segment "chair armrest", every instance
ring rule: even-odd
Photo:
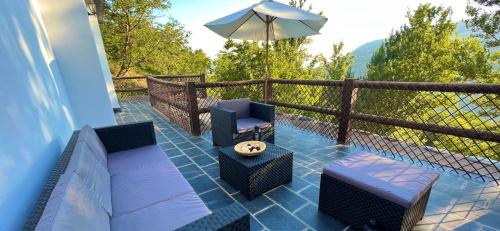
[[[273,105],[266,104],[254,102],[250,102],[250,116],[270,123],[274,125],[275,117],[275,106]]]
[[[149,145],[153,145],[156,144],[156,140],[153,123],[151,120],[146,122],[134,123],[113,126],[98,128],[94,129],[108,152],[109,153],[131,149]]]
[[[217,106],[211,106],[210,109],[211,118],[212,130],[215,128],[219,131],[225,130],[229,130],[231,133],[237,133],[236,118],[236,113],[235,111],[224,108]]]
[[[250,216],[248,212],[240,205],[236,203],[231,204],[231,205],[212,211],[212,214],[209,215],[197,220],[178,229],[177,231],[200,230],[250,230]]]

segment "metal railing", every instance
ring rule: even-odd
[[[150,88],[151,104],[175,123],[195,136],[211,129],[210,123],[209,107],[221,100],[237,98],[250,98],[256,101],[264,101],[277,106],[277,123],[320,134],[336,140],[340,144],[350,144],[366,150],[375,151],[394,158],[407,159],[419,163],[456,172],[474,178],[500,183],[500,96],[500,84],[461,84],[362,81],[356,80],[335,81],[321,80],[281,80],[271,79],[268,85],[269,99],[264,99],[264,80],[207,83],[198,82],[173,83],[166,81],[154,80]]]
[[[124,77],[119,77],[113,78],[113,81],[117,95],[120,100],[128,99],[132,99],[137,97],[142,98],[148,96],[148,89],[146,80],[148,76],[128,76]],[[171,82],[187,82],[191,81],[196,82],[205,82],[205,74],[191,74],[187,75],[156,75],[150,76],[159,79]]]

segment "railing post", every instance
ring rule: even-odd
[[[202,88],[201,90],[200,88],[200,97],[202,98],[206,98],[207,96],[207,90],[206,88]],[[200,75],[200,83],[205,83],[206,81],[206,77],[204,73]]]
[[[187,107],[191,132],[192,135],[197,136],[201,135],[200,124],[198,109],[197,97],[196,92],[195,82],[191,81],[190,82],[186,82],[186,91]]]
[[[272,101],[273,98],[272,83],[270,80],[265,80],[264,89],[264,102],[267,103],[271,101]]]
[[[341,109],[339,121],[339,128],[338,132],[337,143],[342,144],[347,144],[350,138],[351,134],[351,120],[350,116],[352,111],[354,110],[357,97],[357,89],[355,85],[356,80],[352,79],[345,79],[344,82],[341,101]]]

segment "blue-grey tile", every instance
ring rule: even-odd
[[[188,142],[185,142],[181,143],[177,143],[176,146],[182,150],[188,149],[190,148],[194,148],[194,145],[192,143]]]
[[[316,172],[311,172],[311,173],[304,176],[301,178],[303,179],[311,183],[312,183],[318,187],[319,187],[320,179],[320,174]]]
[[[310,183],[303,180],[298,177],[294,176],[293,175],[292,181],[284,185],[288,188],[291,189],[291,190],[296,192],[305,188],[311,185]]]
[[[178,149],[176,148],[172,148],[174,149],[170,149],[164,150],[168,157],[170,157],[170,158],[182,155],[183,155],[185,154]]]
[[[200,196],[201,198],[209,209],[212,210],[218,209],[229,205],[235,202],[234,200],[223,191],[221,189],[217,188],[217,189],[204,193]]]
[[[497,221],[496,225],[496,229],[495,227],[491,227],[477,222],[475,221],[469,221],[457,227],[454,227],[454,230],[457,231],[498,231],[500,228],[500,221]]]
[[[486,226],[495,227],[499,229],[500,229],[500,214],[489,212],[491,213],[484,214],[474,219],[474,221]]]
[[[192,158],[194,162],[201,166],[208,166],[206,165],[214,164],[215,162],[211,157],[205,154],[199,156],[193,157]]]
[[[301,230],[307,227],[296,218],[278,206],[275,205],[255,215],[258,220],[266,227],[271,230]]]
[[[178,168],[179,170],[185,178],[190,178],[204,174],[202,170],[197,166],[195,164],[192,164],[188,165]]]
[[[193,162],[190,160],[185,156],[178,156],[176,157],[170,158],[173,163],[178,167],[190,164]]]
[[[188,181],[194,189],[198,194],[205,192],[206,192],[217,187],[217,185],[206,175],[202,175],[200,176],[188,179]]]
[[[255,198],[252,200],[248,200],[243,194],[239,193],[236,194],[232,196],[238,201],[244,206],[253,214],[258,212],[273,205],[273,202],[268,199],[264,196],[260,196]]]
[[[216,162],[216,164],[212,164],[207,166],[202,167],[203,170],[211,177],[215,179],[220,177],[220,173],[219,166]]]
[[[294,162],[293,173],[293,174],[297,176],[302,177],[312,172],[312,170],[310,169],[295,163]]]
[[[250,231],[260,231],[264,230],[264,227],[259,223],[258,222],[255,218],[251,216],[250,219]]]
[[[229,193],[232,194],[236,193],[237,191],[238,193],[238,190],[234,188],[228,183],[220,178],[217,178],[215,181],[225,190]]]
[[[160,148],[163,150],[165,150],[175,148],[175,146],[170,142],[167,142],[159,144]]]
[[[317,207],[310,204],[296,212],[295,215],[300,219],[313,228],[319,231],[326,230],[324,231],[335,230],[342,230],[346,227],[342,223],[336,220],[330,216],[319,211]]]
[[[188,141],[184,138],[179,136],[178,137],[170,138],[170,141],[174,143],[174,144],[178,144]]]
[[[192,147],[194,148],[184,149],[183,151],[186,155],[190,157],[194,157],[199,156],[204,154],[204,152],[198,148]]]
[[[292,212],[307,203],[307,201],[299,196],[294,192],[286,188],[286,187],[281,186],[271,191],[266,193],[265,195],[272,199],[289,211]]]
[[[317,204],[319,200],[319,188],[318,188],[314,186],[310,186],[299,193],[299,194],[308,199],[313,203],[317,205]]]

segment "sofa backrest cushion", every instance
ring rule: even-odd
[[[77,141],[78,143],[82,142],[86,143],[93,152],[103,164],[105,167],[107,164],[107,151],[105,147],[99,138],[94,129],[89,126],[90,125],[85,125],[80,131],[79,136]]]
[[[221,107],[235,111],[237,119],[247,118],[250,117],[250,102],[251,102],[249,98],[243,98],[241,99],[223,100],[219,102],[218,103],[217,105]]]
[[[101,164],[91,149],[84,143],[81,142],[76,144],[70,161],[66,170],[66,172],[72,171],[78,175],[82,180],[83,184],[87,186],[90,193],[93,197],[108,213],[111,218],[112,214],[111,187],[110,175],[106,167]]]
[[[110,224],[109,217],[105,210],[95,201],[88,189],[79,176],[72,172],[67,172],[61,176],[48,201],[41,218],[39,221],[35,230],[51,231],[68,230],[110,230]]]

